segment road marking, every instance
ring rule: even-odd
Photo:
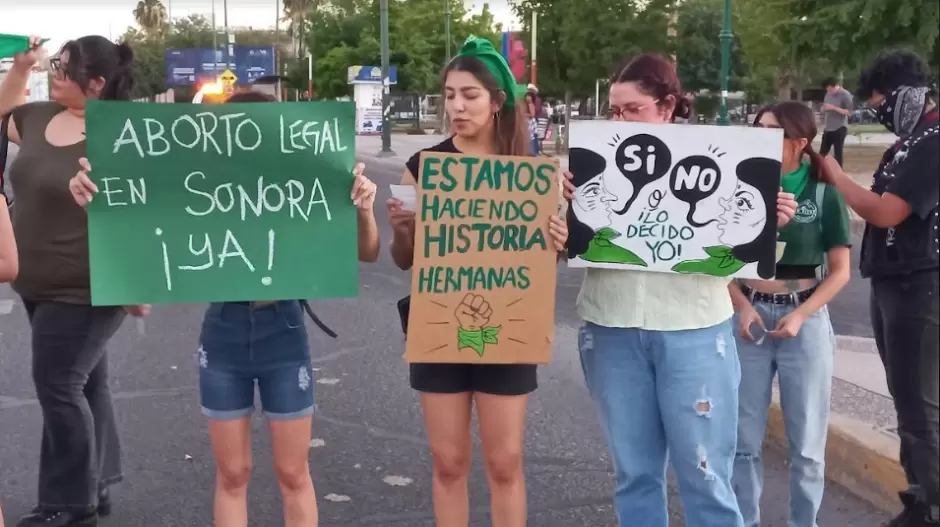
[[[311,448],[317,448],[325,446],[325,442],[323,439],[315,438],[310,441],[309,446]]]
[[[6,315],[11,313],[15,304],[13,299],[0,299],[0,315]]]
[[[334,385],[338,383],[339,383],[339,379],[335,378],[321,378],[316,381],[318,384],[329,385]]]
[[[406,477],[390,475],[383,478],[383,482],[391,486],[395,486],[402,487],[410,485],[414,481],[411,479]]]
[[[330,493],[324,497],[327,501],[336,502],[350,502],[351,498],[349,496]]]

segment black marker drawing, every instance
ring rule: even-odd
[[[668,172],[672,162],[672,155],[667,145],[657,137],[647,134],[638,134],[629,137],[619,144],[615,152],[614,160],[619,171],[632,185],[632,194],[623,206],[614,212],[622,215],[628,211],[637,197],[646,186],[662,177]],[[619,140],[619,136],[615,136],[614,141]]]
[[[688,223],[695,227],[703,227],[715,221],[714,219],[703,222],[697,222],[694,218],[697,204],[717,191],[721,182],[721,171],[716,161],[710,157],[702,155],[693,155],[678,161],[671,171],[670,180],[670,188],[673,195],[680,200],[685,202],[690,206],[686,218]]]

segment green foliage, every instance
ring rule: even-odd
[[[315,95],[324,99],[352,94],[346,79],[347,67],[354,65],[381,65],[379,0],[336,0],[321,1],[308,13],[306,43],[314,58]],[[444,0],[389,0],[389,23],[390,63],[398,69],[397,91],[431,93],[440,91],[440,73],[449,58],[446,54],[447,43],[445,33],[446,5]],[[461,0],[447,0],[450,4],[451,29],[450,44],[451,55],[455,54],[464,40],[471,34],[490,39],[499,49],[500,31],[489,8],[485,4],[481,13],[470,16]]]
[[[715,93],[720,92],[721,50],[718,36],[722,29],[724,5],[723,0],[687,0],[680,5],[676,27],[677,67],[679,75],[685,90],[695,92],[706,90]],[[739,37],[735,35],[731,43],[731,63],[729,81],[729,89],[736,92],[743,89],[749,69],[745,66]],[[740,25],[740,19],[732,21],[732,29]]]
[[[559,96],[568,91],[575,95],[593,95],[596,80],[609,78],[614,68],[626,58],[640,52],[659,52],[667,54],[675,51],[668,33],[670,17],[675,8],[676,0],[582,0],[575,2],[568,0],[515,0],[512,4],[516,14],[523,23],[523,37],[526,42],[531,41],[531,19],[533,11],[538,13],[537,30],[537,80],[542,94]]]

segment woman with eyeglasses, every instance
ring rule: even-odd
[[[732,527],[744,526],[731,483],[737,428],[738,387],[740,373],[731,321],[733,309],[728,290],[729,279],[710,276],[587,268],[576,308],[584,322],[579,334],[580,357],[587,387],[596,405],[613,460],[616,482],[613,502],[622,527],[667,527],[668,521],[666,471],[668,460],[672,459],[689,525]],[[689,102],[683,95],[674,64],[662,56],[642,53],[618,70],[609,87],[609,117],[614,120],[665,125],[689,114]],[[777,205],[778,226],[792,218],[796,206],[790,194],[780,193]],[[576,190],[572,180],[595,174],[566,174],[565,196],[570,202]],[[571,170],[583,170],[598,163],[577,163],[572,152]],[[569,259],[578,251],[568,246]]]
[[[44,419],[39,464],[38,506],[18,523],[18,527],[97,526],[98,517],[111,513],[108,487],[122,478],[120,445],[108,379],[107,343],[127,315],[146,316],[150,306],[91,306],[87,221],[85,211],[73,201],[68,186],[85,154],[85,104],[89,99],[128,100],[133,82],[131,49],[125,44],[117,45],[102,36],[87,36],[66,43],[52,62],[51,101],[23,104],[29,71],[42,58],[39,38],[30,38],[31,49],[14,57],[13,67],[0,86],[0,115],[12,112],[8,132],[11,141],[20,147],[9,174],[16,201],[11,221],[19,245],[20,271],[12,286],[22,299],[32,328],[32,375]]]
[[[735,337],[741,369],[737,450],[732,481],[746,527],[760,526],[760,503],[763,473],[762,451],[774,375],[778,378],[780,400],[789,448],[789,525],[793,527],[815,527],[825,487],[825,457],[835,345],[835,339],[827,305],[849,281],[851,236],[848,210],[840,192],[819,180],[823,159],[811,146],[818,130],[812,110],[800,102],[790,101],[772,105],[757,114],[754,127],[782,129],[784,138],[781,169],[783,190],[796,196],[798,207],[793,220],[779,230],[778,242],[784,246],[773,280],[735,280],[729,288],[735,309]]]

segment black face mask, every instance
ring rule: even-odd
[[[876,114],[878,121],[893,133],[903,138],[911,134],[920,121],[928,102],[927,95],[930,90],[926,87],[917,87],[901,86],[886,96],[883,102],[878,108]]]

